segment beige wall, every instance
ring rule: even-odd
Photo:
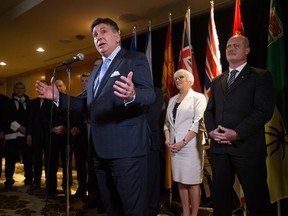
[[[6,95],[6,79],[0,79],[0,93]]]
[[[4,94],[11,97],[13,90],[13,85],[17,82],[23,82],[26,87],[26,93],[31,99],[37,97],[37,93],[35,90],[35,83],[37,80],[46,79],[49,84],[53,73],[53,69],[54,65],[51,66],[31,71],[15,76],[0,80],[0,93]],[[71,90],[71,95],[76,95],[82,91],[80,84],[80,75],[83,73],[91,72],[94,64],[94,59],[97,57],[95,53],[85,57],[84,61],[74,63],[71,67],[71,72],[70,74],[71,78],[70,82]],[[62,67],[56,70],[56,79],[62,79],[67,86],[67,79],[68,81],[66,67]]]

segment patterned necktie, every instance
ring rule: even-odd
[[[93,93],[94,91],[94,98],[96,94],[101,81],[108,67],[110,59],[108,58],[106,58],[103,63],[101,67],[100,73],[97,76],[94,82]]]
[[[239,71],[237,70],[233,70],[230,72],[230,76],[227,82],[227,86],[229,90],[230,88],[230,87],[234,81],[235,79],[236,73]]]
[[[18,111],[25,111],[24,106],[23,102],[24,103],[25,102],[21,100],[23,99],[18,99]]]

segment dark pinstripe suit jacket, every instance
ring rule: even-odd
[[[71,109],[77,111],[85,110],[85,105],[87,105],[88,113],[88,133],[98,155],[103,158],[116,158],[133,157],[145,155],[147,151],[148,145],[149,132],[144,110],[144,107],[153,103],[155,98],[149,66],[146,56],[142,53],[128,51],[121,49],[111,63],[102,80],[98,89],[96,97],[93,96],[93,86],[94,80],[100,70],[101,66],[94,68],[90,76],[87,88],[87,103],[85,99],[77,97],[71,97]],[[124,106],[124,100],[118,97],[114,93],[113,85],[116,80],[120,80],[120,76],[127,76],[130,71],[133,71],[133,82],[135,87],[136,95],[135,101],[127,106]],[[64,95],[60,95],[60,107],[65,105],[66,101]]]

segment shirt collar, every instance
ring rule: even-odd
[[[229,75],[232,70],[237,70],[238,72],[237,73],[238,75],[240,71],[241,72],[244,67],[246,66],[247,62],[244,63],[236,68],[234,69],[233,69],[229,67]]]
[[[119,47],[118,45],[111,54],[111,55],[107,57],[110,61],[109,62],[113,61],[113,60],[118,53],[121,49],[120,45]],[[103,61],[107,58],[103,57],[102,57]]]
[[[25,97],[23,96],[19,98],[18,96],[14,96],[14,99],[19,101],[24,102],[25,101]]]

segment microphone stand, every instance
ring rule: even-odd
[[[69,206],[70,190],[70,153],[71,149],[70,142],[70,83],[71,75],[70,77],[71,68],[70,64],[66,64],[67,68],[66,69],[68,81],[67,86],[67,135],[66,154],[66,216],[69,216],[69,212],[70,204]]]

